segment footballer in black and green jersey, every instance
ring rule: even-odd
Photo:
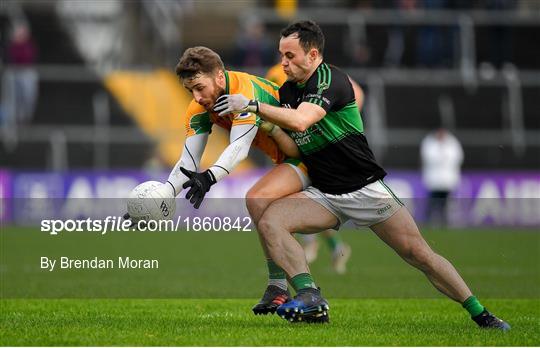
[[[298,147],[294,154],[299,155],[307,166],[312,185],[303,191],[275,201],[264,212],[258,223],[258,233],[271,258],[286,274],[297,293],[291,301],[282,304],[275,310],[278,315],[289,321],[327,322],[329,305],[317,287],[307,265],[302,248],[290,234],[300,231],[320,231],[350,220],[359,226],[367,226],[402,257],[406,262],[423,272],[435,287],[451,299],[461,303],[480,327],[506,331],[510,329],[510,325],[492,314],[478,301],[451,263],[431,249],[421,234],[412,216],[381,179],[385,176],[384,170],[378,166],[363,134],[363,128],[359,112],[354,102],[352,87],[346,75],[324,62],[323,55],[325,39],[320,27],[312,21],[299,21],[282,30],[279,48],[283,68],[288,80],[279,90],[281,108],[251,100],[242,95],[223,95],[217,107],[222,115],[250,111],[258,114],[267,121],[288,130]]]
[[[302,159],[308,168],[308,173],[313,186],[326,193],[339,194],[355,191],[366,185],[383,178],[387,173],[377,164],[364,134],[363,124],[359,110],[355,102],[353,89],[347,75],[334,66],[322,62],[314,73],[305,83],[301,84],[290,81],[283,84],[279,91],[282,106],[295,109],[303,102],[309,102],[322,107],[326,112],[326,116],[302,132],[288,131],[289,135],[294,139],[300,150]]]

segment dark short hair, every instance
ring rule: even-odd
[[[201,46],[197,46],[186,49],[178,63],[175,70],[177,75],[182,79],[189,79],[201,73],[204,74],[213,74],[220,70],[225,70],[224,65],[219,55],[209,48]]]
[[[306,53],[312,48],[316,48],[322,56],[323,55],[325,40],[324,35],[320,27],[313,21],[309,20],[299,21],[291,24],[285,28],[281,32],[281,37],[287,37],[296,33],[299,39],[300,44]]]

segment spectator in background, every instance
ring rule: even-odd
[[[400,25],[390,27],[388,35],[388,42],[384,57],[384,65],[391,67],[400,67],[402,64],[402,60],[405,48],[405,36],[404,27]],[[393,0],[392,3],[394,8],[404,12],[416,10],[418,6],[417,4],[417,0]]]
[[[234,65],[242,67],[256,67],[269,66],[274,64],[275,52],[275,48],[266,37],[266,31],[263,23],[257,18],[251,18],[243,24],[241,31],[236,40],[236,43],[234,59]]]
[[[494,25],[489,27],[489,58],[490,62],[487,64],[493,64],[495,68],[500,69],[507,63],[512,62],[512,39],[511,34],[512,30],[511,27],[503,25]],[[484,0],[485,8],[489,10],[498,11],[511,11],[516,10],[518,3],[514,0]]]
[[[416,42],[416,66],[432,68],[435,67],[453,67],[454,63],[454,57],[453,46],[455,45],[454,38],[457,29],[454,25],[449,27],[440,25],[423,25],[418,28]],[[437,11],[448,9],[449,5],[447,0],[432,0],[428,1],[420,1],[417,8],[430,11],[432,10]]]
[[[446,209],[449,194],[456,189],[459,184],[461,175],[461,168],[463,161],[463,150],[461,145],[457,138],[444,128],[441,128],[427,135],[423,140],[421,144],[422,175],[424,184],[429,192],[429,196],[427,212],[427,222],[446,225]]]
[[[13,125],[17,123],[27,123],[31,121],[34,111],[38,95],[38,76],[34,66],[37,55],[36,47],[31,37],[30,28],[25,24],[19,23],[14,26],[11,38],[7,48],[7,62],[8,66],[3,77],[3,90],[2,103],[4,107],[5,118],[3,123],[7,125]]]

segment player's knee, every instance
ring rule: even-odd
[[[263,215],[259,221],[257,227],[259,231],[261,234],[265,234],[270,231],[272,226],[270,223],[270,219]]]
[[[261,199],[264,200],[272,200],[276,198],[276,193],[273,192],[267,188],[263,186],[261,187],[255,186],[250,188],[246,195],[246,199],[255,200]]]
[[[257,223],[261,216],[264,212],[268,205],[264,200],[257,198],[250,197],[246,197],[246,206],[248,211],[251,216],[255,221]]]
[[[251,215],[260,215],[270,204],[273,200],[269,194],[263,190],[256,188],[251,188],[246,195],[246,204],[247,208]]]

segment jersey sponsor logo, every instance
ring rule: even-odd
[[[312,140],[311,136],[309,135],[306,136],[301,138],[295,138],[294,140],[297,145],[300,146],[309,144]]]
[[[290,134],[293,139],[298,146],[309,144],[312,140],[309,129],[303,132],[291,132]]]
[[[303,132],[291,132],[290,134],[293,139],[297,145],[304,145],[308,144],[313,141],[313,137],[311,136],[321,136],[323,135],[323,131],[321,127],[316,123]]]
[[[307,94],[305,97],[305,99],[311,98],[320,99],[321,99],[321,95],[320,94],[316,94],[310,93],[311,94]]]
[[[319,94],[313,94],[313,93],[305,96],[305,100],[306,100],[309,102],[317,104],[318,101],[321,101],[327,104],[328,105],[330,105],[330,100],[324,96],[323,96]]]

